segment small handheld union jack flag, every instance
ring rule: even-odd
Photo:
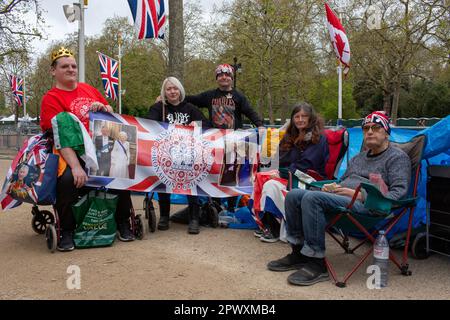
[[[129,5],[133,16],[133,19],[135,23],[135,27],[138,35],[138,39],[153,38],[159,38],[163,39],[165,30],[166,17],[164,0],[128,0]]]
[[[10,86],[16,102],[20,108],[23,104],[24,92],[24,79],[21,79],[14,75],[10,75]]]
[[[118,95],[118,91],[119,79],[118,81],[119,72],[118,68],[119,64],[118,61],[111,58],[97,51],[99,57],[100,67],[101,76],[105,91],[106,96],[114,100],[117,100]]]

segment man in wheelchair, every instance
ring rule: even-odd
[[[305,286],[328,280],[329,276],[325,260],[325,229],[328,222],[324,214],[338,207],[345,207],[349,205],[355,193],[355,189],[363,182],[371,182],[371,177],[376,176],[381,183],[380,190],[386,185],[388,190],[385,196],[398,201],[407,194],[411,175],[411,162],[409,157],[406,153],[390,144],[389,137],[391,129],[387,115],[381,111],[375,111],[363,119],[364,150],[350,160],[346,170],[339,183],[325,184],[320,191],[296,189],[291,191],[287,194],[285,202],[287,239],[292,248],[292,252],[283,258],[269,262],[267,266],[270,271],[281,271],[298,270],[288,277],[288,283]],[[371,214],[364,206],[366,193],[362,188],[351,210],[360,214]]]

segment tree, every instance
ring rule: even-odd
[[[43,20],[41,8],[38,0],[2,0],[0,3],[0,63],[4,57],[11,55],[23,55],[30,51],[30,38],[35,37],[42,38],[42,26]]]
[[[392,122],[396,122],[398,112],[400,93],[403,85],[413,76],[420,76],[422,70],[416,66],[425,65],[419,58],[425,51],[430,49],[439,40],[436,36],[437,32],[442,24],[442,20],[449,14],[449,8],[443,5],[441,0],[424,1],[420,0],[385,0],[379,1],[379,10],[382,17],[381,28],[376,28],[368,31],[367,24],[367,13],[364,9],[372,2],[363,0],[355,3],[358,10],[349,10],[353,12],[364,12],[364,16],[357,16],[352,18],[353,25],[352,30],[353,37],[350,41],[355,44],[353,48],[353,64],[360,73],[358,79],[370,79],[373,85],[383,91],[384,110],[391,114]]]
[[[183,0],[170,0],[169,3],[169,23],[170,27],[169,38],[169,61],[168,74],[177,78],[181,81],[185,80],[184,79],[184,35],[183,12]]]

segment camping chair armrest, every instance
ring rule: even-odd
[[[341,181],[338,179],[334,180],[324,180],[312,182],[308,185],[315,188],[322,189],[322,188],[325,184],[338,183]]]
[[[306,173],[317,181],[321,181],[325,179],[321,174],[320,176],[320,173],[312,169],[308,169]]]
[[[411,198],[399,200],[394,199],[384,196],[378,188],[378,187],[370,183],[362,182],[360,186],[362,188],[366,191],[367,195],[364,204],[365,208],[370,210],[388,214],[393,208],[398,207],[402,207],[414,205],[416,202],[417,198]]]

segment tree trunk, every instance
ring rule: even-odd
[[[390,114],[391,108],[391,93],[385,90],[383,90],[383,111],[384,111],[388,114]]]
[[[398,81],[395,85],[393,102],[392,107],[392,111],[390,115],[391,117],[391,121],[395,126],[397,122],[398,109],[400,94],[400,88],[401,90],[400,84]]]
[[[268,104],[269,120],[271,125],[275,124],[274,123],[273,105],[272,96],[272,67],[273,63],[272,60],[269,60],[268,77],[267,96]]]
[[[258,111],[261,118],[264,122],[264,114],[263,110],[264,104],[264,79],[262,73],[260,72],[259,82],[260,88],[260,92],[258,100]]]
[[[183,0],[169,0],[169,27],[170,25],[169,34],[169,56],[168,75],[178,78],[182,83],[184,79],[184,35],[183,12]]]

